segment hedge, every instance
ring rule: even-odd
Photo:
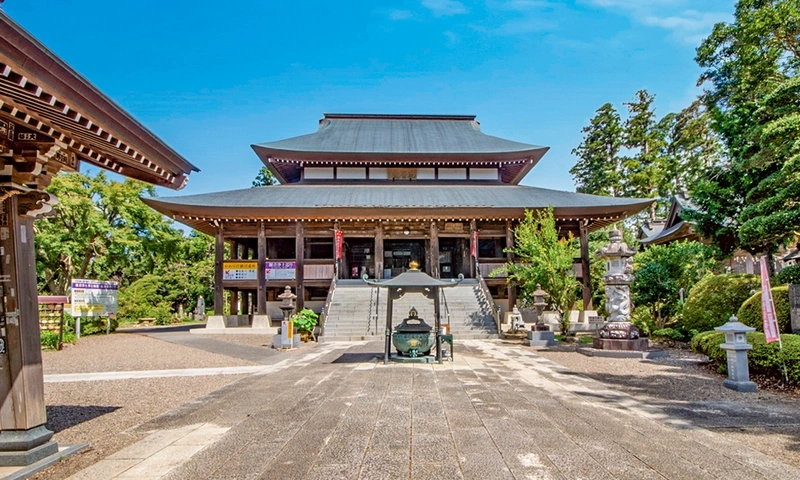
[[[790,382],[800,381],[800,335],[782,334],[783,350],[779,348],[778,341],[767,345],[763,332],[747,333],[747,342],[753,345],[753,349],[748,352],[749,368],[750,372],[755,375],[764,375],[780,379],[784,378],[783,367],[785,363]],[[691,341],[693,351],[707,355],[712,362],[717,365],[721,373],[727,373],[727,352],[719,347],[725,340],[725,332],[708,331],[694,336]]]
[[[777,275],[777,281],[782,284],[800,284],[800,264],[797,264],[783,268]]]
[[[763,324],[761,300],[761,292],[759,291],[744,302],[736,314],[740,322],[763,332]],[[780,331],[784,333],[791,333],[791,325],[789,295],[789,289],[788,285],[773,287],[771,290],[778,320]]]
[[[696,330],[702,332],[709,331],[727,322],[729,318],[737,312],[744,301],[752,295],[751,291],[760,289],[760,277],[755,275],[737,274],[707,275],[691,289],[683,311],[683,325],[686,331]]]

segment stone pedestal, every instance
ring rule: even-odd
[[[631,340],[629,339],[620,339],[598,338],[597,337],[593,339],[593,348],[597,349],[608,350],[633,351],[647,351],[649,347],[647,338],[639,338]]]
[[[530,346],[540,346],[545,347],[558,345],[558,341],[554,337],[554,332],[542,330],[533,330],[528,332],[526,344]]]
[[[58,452],[58,446],[56,442],[49,440],[53,437],[53,432],[49,430],[43,425],[27,430],[8,430],[0,432],[0,466],[22,466],[29,465]]]

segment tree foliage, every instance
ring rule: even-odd
[[[128,179],[123,182],[112,181],[102,171],[95,175],[69,173],[57,175],[48,190],[58,198],[54,216],[35,221],[37,272],[40,292],[64,296],[72,278],[84,278],[120,282],[120,317],[126,316],[125,311],[140,310],[151,303],[155,306],[162,303],[167,312],[173,312],[181,305],[191,306],[199,295],[212,299],[213,270],[212,241],[205,235],[193,232],[187,237],[166,218],[143,203],[139,197],[155,195],[153,187],[138,181]]]
[[[520,288],[520,300],[523,305],[532,305],[534,301],[533,294],[538,284],[550,294],[550,302],[552,309],[560,314],[562,334],[569,335],[569,310],[574,306],[580,287],[573,270],[573,257],[576,247],[575,240],[570,233],[562,237],[556,227],[552,206],[545,210],[526,210],[524,219],[514,231],[514,246],[510,250],[516,257],[516,261],[507,263],[504,267],[508,274],[508,282]]]
[[[279,182],[277,180],[272,173],[266,166],[262,166],[252,184],[252,188],[258,187],[275,185]]]
[[[622,146],[622,137],[623,131],[619,114],[611,103],[606,103],[597,110],[589,125],[583,128],[584,139],[571,153],[580,159],[570,171],[577,185],[577,192],[601,195],[616,196],[621,195],[621,161],[620,150]]]

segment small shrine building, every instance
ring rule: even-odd
[[[513,229],[524,217],[525,209],[544,209],[552,205],[561,235],[571,234],[580,239],[581,253],[575,268],[584,285],[584,305],[590,308],[589,260],[588,233],[633,215],[651,204],[651,199],[613,198],[518,185],[547,152],[548,148],[485,135],[473,115],[441,115],[324,114],[315,133],[251,146],[278,181],[278,185],[168,198],[143,198],[149,206],[172,218],[216,238],[215,314],[222,315],[225,289],[230,291],[230,314],[280,315],[269,308],[287,284],[298,291],[298,308],[323,306],[334,279],[391,278],[407,270],[411,261],[417,261],[423,271],[436,278],[478,278],[503,310],[516,303],[516,293],[503,278],[490,278],[489,273],[512,258],[505,250],[513,244]]]

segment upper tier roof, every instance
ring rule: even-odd
[[[360,163],[381,164],[428,165],[434,162],[441,165],[495,164],[501,168],[501,178],[507,183],[518,183],[545,153],[549,147],[526,144],[484,134],[474,116],[466,115],[388,115],[366,114],[325,114],[316,133],[251,146],[261,159],[283,183],[294,183],[300,180],[300,162],[316,163],[323,161],[345,164]]]

